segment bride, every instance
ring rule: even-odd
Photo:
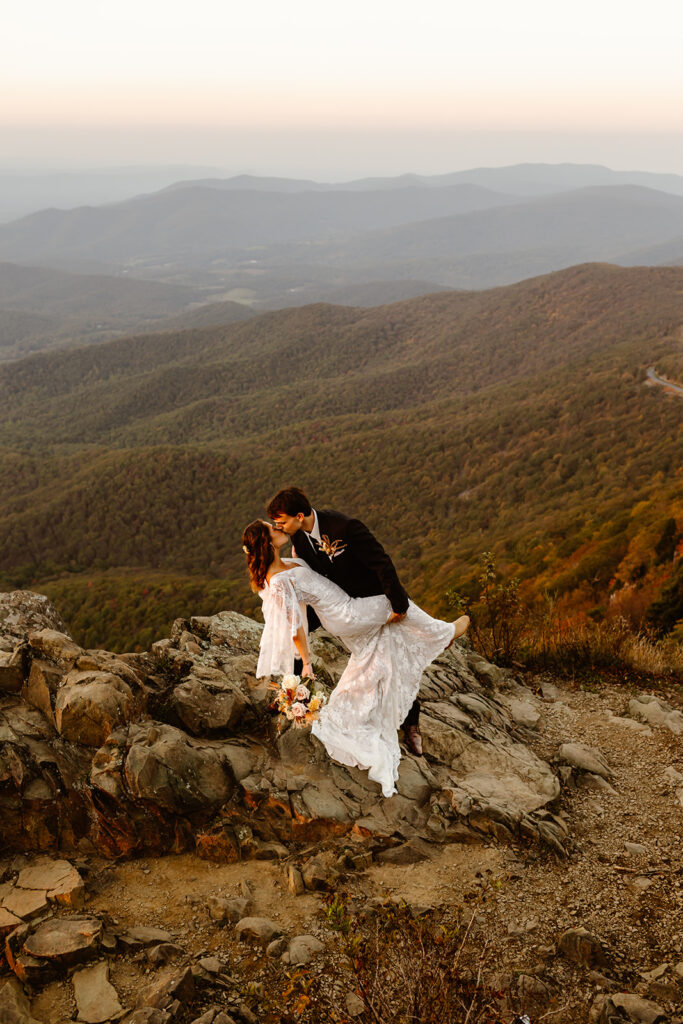
[[[252,586],[262,599],[265,625],[261,639],[256,677],[291,674],[297,652],[303,663],[303,675],[313,677],[306,625],[306,605],[312,606],[325,630],[339,638],[350,652],[349,662],[330,698],[312,727],[312,733],[323,743],[330,757],[345,765],[369,770],[369,778],[380,783],[385,798],[395,794],[400,758],[398,730],[416,696],[424,669],[470,626],[466,615],[451,623],[435,619],[411,602],[406,616],[399,622],[387,623],[393,611],[386,595],[352,598],[335,583],[314,571],[301,559],[282,559],[280,551],[290,538],[263,520],[254,520],[245,530],[242,539]]]

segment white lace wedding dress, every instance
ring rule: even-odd
[[[386,625],[392,609],[385,595],[352,599],[333,582],[317,573],[300,560],[287,559],[290,568],[273,576],[261,591],[265,627],[262,635],[257,677],[275,676],[292,672],[296,650],[292,637],[306,623],[305,606],[311,604],[326,630],[341,639],[350,652],[350,660],[328,702],[322,709],[311,730],[323,743],[330,757],[343,764],[368,769],[370,778],[380,783],[385,798],[395,794],[400,752],[397,733],[416,697],[422,672],[450,643],[454,635],[454,624],[432,618],[412,602],[403,621]]]

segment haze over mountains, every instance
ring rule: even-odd
[[[599,165],[558,164],[521,164],[507,167],[486,167],[435,175],[405,174],[392,177],[364,178],[346,182],[326,183],[311,180],[256,176],[244,174],[227,177],[215,168],[173,166],[117,168],[107,168],[90,171],[36,172],[18,172],[0,171],[0,224],[46,208],[68,209],[80,206],[115,202],[168,187],[183,187],[189,182],[218,188],[284,192],[319,191],[360,191],[417,186],[440,187],[465,183],[519,196],[532,196],[576,188],[600,185],[635,184],[683,195],[683,176],[648,172],[618,172]]]
[[[235,301],[256,310],[325,301],[374,304],[443,288],[483,288],[512,282],[588,260],[629,265],[680,265],[683,261],[683,178],[675,175],[616,172],[594,165],[522,165],[508,168],[484,168],[431,177],[406,175],[330,185],[308,181],[243,176],[179,181],[163,190],[100,206],[44,210],[0,226],[0,260],[88,274],[155,280],[194,291],[177,293],[178,308],[199,303]],[[15,303],[14,314],[37,312]],[[136,327],[128,320],[119,329]]]
[[[105,168],[88,171],[40,171],[34,170],[18,171],[0,170],[0,224],[48,207],[67,209],[86,204],[96,204],[119,201],[140,193],[158,190],[186,177],[220,173],[217,168],[176,165]]]

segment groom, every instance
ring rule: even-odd
[[[380,543],[362,522],[335,511],[313,509],[306,495],[299,488],[288,488],[278,492],[268,504],[267,513],[276,528],[291,536],[293,555],[302,559],[314,570],[332,580],[351,597],[364,597],[385,594],[393,608],[388,623],[399,621],[405,617],[409,602],[408,594],[400,583],[395,567]],[[413,754],[422,756],[422,742],[419,726],[420,705],[416,698],[402,726],[406,745]]]

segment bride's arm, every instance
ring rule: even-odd
[[[313,676],[305,622],[296,592],[288,573],[280,573],[275,575],[263,593],[263,607],[265,626],[261,639],[261,646],[257,676],[292,673],[295,650],[303,662],[304,675]]]
[[[302,675],[308,677],[315,678],[311,663],[311,658],[308,646],[306,632],[303,626],[300,626],[297,631],[293,636],[293,640],[303,664]]]

